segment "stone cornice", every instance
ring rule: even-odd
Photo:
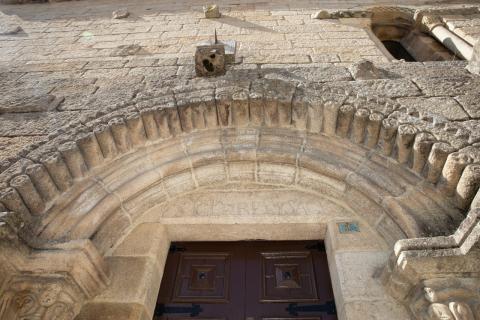
[[[412,252],[424,250],[428,250],[433,256],[464,255],[468,253],[472,247],[476,244],[480,237],[480,208],[475,208],[470,210],[467,216],[454,234],[443,237],[404,239],[400,240],[395,244],[394,253],[399,259],[403,255],[408,255],[408,252]]]

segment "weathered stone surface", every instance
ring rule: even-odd
[[[377,64],[380,68],[387,70],[393,77],[420,78],[428,79],[429,78],[468,77],[470,76],[469,72],[462,67],[466,63],[462,61],[437,61],[433,62],[407,62],[387,63]]]
[[[197,76],[209,77],[213,76],[217,76],[225,74],[226,69],[225,62],[225,49],[224,45],[218,44],[213,44],[215,45],[198,46],[195,53],[195,71]]]
[[[353,79],[347,68],[327,65],[320,67],[307,67],[306,64],[304,68],[299,65],[284,65],[286,66],[277,65],[273,67],[265,64],[262,68],[261,72],[268,78],[290,79],[294,81],[296,80],[301,83],[304,82],[319,82],[342,81],[348,81]],[[284,69],[279,72],[279,68]]]
[[[299,64],[310,63],[310,59],[307,55],[297,54],[299,55],[292,54],[288,54],[286,51],[285,54],[269,54],[267,53],[258,55],[260,54],[246,57],[245,56],[244,63],[269,64]]]
[[[130,14],[128,10],[124,8],[116,10],[112,13],[112,18],[115,19],[122,19],[127,18]]]
[[[236,58],[237,44],[235,40],[217,40],[216,44],[223,45],[225,49],[225,63],[228,64],[232,64],[236,63]],[[199,46],[208,46],[213,45],[215,44],[215,40],[207,40],[201,42],[196,45]],[[192,63],[191,60],[190,63]]]
[[[466,61],[378,64],[386,59],[366,31],[350,24],[354,21],[365,23],[362,10],[335,10],[335,4],[322,5],[339,20],[311,20],[312,8],[308,1],[264,3],[219,3],[226,15],[215,21],[204,19],[200,8],[185,0],[174,3],[137,3],[128,7],[135,19],[117,21],[109,18],[117,5],[100,0],[94,11],[83,4],[9,6],[5,12],[23,17],[19,24],[26,33],[0,36],[0,86],[3,94],[0,119],[0,142],[9,141],[0,152],[0,210],[13,210],[20,222],[5,232],[7,218],[0,218],[0,246],[17,238],[16,232],[42,250],[47,243],[90,238],[104,255],[118,254],[112,291],[105,292],[104,301],[89,301],[80,318],[151,318],[162,269],[130,261],[151,260],[160,265],[162,255],[149,250],[175,240],[318,239],[340,219],[360,221],[360,235],[336,236],[330,243],[338,252],[329,253],[329,263],[336,268],[332,275],[340,318],[408,319],[402,306],[388,298],[376,276],[382,263],[373,263],[401,238],[425,235],[446,235],[456,229],[478,190],[478,146],[472,145],[480,141],[477,107],[478,76],[465,69]],[[193,60],[194,44],[212,35],[213,27],[238,42],[243,64],[228,67],[226,74],[217,78],[195,78]],[[401,251],[407,256],[418,250],[418,270],[442,271],[478,265],[478,259],[455,260],[473,252],[477,238],[473,231],[458,248],[419,247]],[[439,309],[453,317],[476,315],[475,305],[468,299],[428,301],[421,297],[420,315],[437,316]],[[358,73],[350,74],[348,67],[362,59],[368,59],[387,72],[388,78],[364,80]],[[414,9],[401,7],[378,7],[370,11],[377,17],[413,17]],[[459,34],[472,39],[471,19],[452,18]],[[4,266],[12,264],[17,255],[10,253],[0,266],[0,287],[4,288]],[[472,162],[454,162],[450,153],[460,150],[473,158]],[[431,282],[421,284],[445,296],[444,288],[461,288],[448,284],[435,287]],[[127,235],[143,219],[156,225]],[[142,237],[156,231],[159,225],[170,238]],[[25,147],[36,137],[49,140],[40,145]],[[50,96],[66,98],[59,106]]]
[[[108,289],[98,296],[95,300],[97,302],[120,303],[134,303],[145,306],[150,312],[154,308],[156,301],[155,295],[158,291],[163,267],[161,268],[156,264],[154,259],[150,259],[146,257],[111,257],[106,260],[112,273],[111,283]],[[148,288],[152,291],[146,291],[145,288]],[[156,284],[151,287],[150,284]]]
[[[0,35],[13,35],[23,31],[21,27],[19,25],[2,22],[0,24]]]
[[[166,207],[161,216],[163,218],[179,218],[189,216],[196,217],[218,217],[224,215],[240,217],[258,216],[271,216],[276,214],[277,211],[280,216],[289,216],[292,211],[298,216],[303,216],[305,220],[307,215],[320,216],[328,215],[327,211],[338,211],[332,203],[326,201],[321,204],[308,196],[301,193],[290,190],[280,190],[276,191],[266,190],[251,191],[247,189],[240,192],[222,192],[223,197],[210,196],[208,192],[202,192],[195,194],[184,200],[177,211],[174,206],[170,204]],[[271,198],[270,202],[264,200]],[[231,209],[226,210],[227,207]]]
[[[68,124],[70,121],[77,120],[79,115],[77,112],[63,112],[59,113],[55,112],[44,112],[40,113],[3,114],[1,117],[2,125],[0,128],[0,135],[8,137],[27,135],[47,135],[52,132],[52,128],[59,128]]]
[[[366,60],[361,61],[356,63],[352,65],[350,69],[355,80],[365,80],[378,79],[389,78],[388,72],[377,67],[370,61]]]
[[[24,31],[23,30],[20,24],[20,19],[16,16],[11,16],[7,15],[2,12],[0,12],[0,36],[3,36],[14,35],[22,31]]]
[[[72,290],[66,290],[66,284],[59,281],[54,281],[34,283],[23,282],[23,283],[19,282],[12,284],[9,290],[2,295],[4,307],[0,315],[5,318],[11,318],[29,316],[33,314],[40,319],[47,319],[53,317],[68,319],[72,319],[79,312],[80,306],[80,301],[74,301],[78,298]],[[23,305],[10,302],[13,301],[29,301],[28,309]]]
[[[0,137],[0,158],[6,159],[10,157],[14,154],[32,144],[43,142],[47,140],[47,136],[39,136],[26,136],[4,137]]]
[[[123,303],[119,303],[101,302],[97,303],[93,302],[89,302],[83,306],[79,315],[74,319],[79,320],[91,320],[96,319],[100,317],[106,320],[150,320],[151,316],[147,312],[144,307],[140,305],[135,303],[129,304]]]
[[[478,61],[471,61],[466,68],[468,71],[474,74],[480,74],[480,62]]]
[[[92,94],[86,94],[83,93],[67,96],[63,102],[59,105],[58,109],[62,111],[70,111],[90,109],[98,109],[99,107],[92,98]]]
[[[260,114],[259,123],[265,122],[269,126],[291,126],[291,105],[295,90],[295,86],[288,83],[286,76],[282,74],[284,81],[277,78],[260,80],[252,87],[261,86],[267,99],[272,99],[276,96],[282,98],[276,103],[271,103],[275,100],[270,100],[264,114]],[[358,107],[345,132],[355,144],[371,143],[373,136],[379,137],[379,126],[376,130],[370,126],[370,108],[375,111],[390,112],[396,108],[380,100],[370,102],[357,96],[351,102]],[[208,110],[208,100],[198,98],[204,94],[200,91],[196,93],[183,92],[176,95],[176,102],[181,105],[180,112],[181,130],[188,132],[218,125],[216,117],[211,122]],[[319,98],[317,106],[325,107],[323,116],[311,114],[310,122],[322,120],[323,129],[330,134],[335,134],[342,118],[340,106],[351,93],[335,89],[328,85],[316,86],[317,90],[308,93],[315,95],[321,94],[323,101]],[[128,105],[112,113],[119,116],[126,115],[125,119],[118,118],[114,121],[108,120],[115,143],[115,148],[123,153],[144,145],[150,134],[145,132],[141,135],[137,135],[137,127],[132,121],[139,118],[131,118],[132,110]],[[89,135],[78,135],[80,158],[65,154],[65,158],[72,173],[75,173],[75,177],[83,177],[86,173],[84,167],[86,165],[91,168],[99,166],[103,161],[103,157],[112,158],[108,147],[102,144],[92,149],[96,143],[89,144],[90,139],[85,140]],[[395,125],[390,137],[382,136],[382,142],[386,148],[388,142],[390,152],[386,153],[402,164],[408,165],[413,153],[412,146],[414,139],[415,130],[408,134],[409,130],[403,130],[404,127],[411,127],[409,118],[403,119],[398,128],[398,142],[395,138],[397,131]],[[404,191],[403,187],[395,188],[395,182],[370,176],[367,181],[350,176],[349,183],[358,182],[362,184],[371,192],[371,196],[379,203],[383,193],[372,186],[376,184],[389,191],[395,196],[399,196]],[[293,183],[294,171],[290,168],[283,166],[277,168],[282,174],[275,175],[273,167],[262,165],[257,173],[259,178],[266,181],[284,183]],[[233,103],[232,117],[228,116],[228,124],[232,123],[241,126],[248,125],[249,118],[245,115],[257,114],[255,110],[250,107],[250,112],[243,111],[239,113],[241,102],[245,99],[238,99],[242,96],[238,92],[234,101],[232,96],[223,102]],[[169,193],[176,193],[193,187],[191,180],[172,179],[167,184]],[[311,174],[305,175],[305,180],[302,172],[300,181],[314,188],[319,188],[326,190],[323,186],[318,186],[318,178]],[[218,171],[202,171],[196,168],[198,176],[196,182],[200,184],[210,181],[208,175]],[[165,122],[157,123],[173,128],[168,128],[168,135],[170,135],[174,126],[174,122]],[[95,95],[103,92],[107,93],[113,87],[108,86],[98,90]],[[329,183],[340,187],[334,188],[328,192],[334,193],[342,189],[341,184]],[[91,120],[83,119],[83,124],[89,126],[88,121],[95,121],[97,115],[92,114]],[[153,102],[152,106],[169,102],[168,98],[164,100],[157,100],[162,102]],[[213,98],[213,90],[205,90],[205,98],[209,95]],[[459,179],[455,179],[449,187],[452,191]],[[359,85],[371,83],[366,81],[353,82]],[[398,147],[398,154],[392,152],[396,143]],[[269,70],[267,77],[276,74],[273,70]],[[409,212],[410,209],[406,210],[407,206],[397,212]],[[410,177],[404,183],[412,183]],[[444,162],[439,165],[440,173]],[[202,85],[211,86],[208,81]],[[413,122],[413,127],[417,126],[417,122]],[[104,143],[104,140],[99,140],[97,143]],[[360,173],[371,172],[361,170]],[[418,130],[424,130],[421,125]],[[98,139],[103,139],[99,133]],[[295,163],[291,159],[288,163]],[[91,124],[95,127],[96,121]],[[141,131],[146,129],[140,126]],[[400,108],[397,112],[403,112]],[[412,231],[413,235],[418,231]],[[349,130],[351,124],[351,133]],[[200,112],[197,110],[205,110]]]
[[[480,41],[476,41],[478,42],[474,45],[473,54],[471,60],[466,68],[469,71],[474,74],[480,75]]]
[[[478,78],[468,77],[445,77],[443,78],[419,78],[414,80],[418,86],[426,96],[454,96],[462,94],[475,93],[478,88],[480,84],[480,80]]]
[[[221,14],[219,8],[217,4],[211,4],[203,7],[204,15],[205,13],[205,18],[211,19],[214,18],[220,18],[221,16]]]
[[[0,311],[0,317],[11,319],[22,317],[35,317],[42,320],[53,319],[73,319],[78,314],[85,299],[89,299],[105,289],[108,282],[108,272],[102,258],[92,244],[87,240],[81,242],[51,245],[50,250],[40,251],[33,255],[18,245],[9,245],[2,241],[2,253],[0,257],[3,266],[7,266],[14,262],[18,270],[3,275],[2,279],[7,287],[3,292],[1,298],[2,307]],[[19,304],[18,301],[28,301],[28,307],[24,304]],[[12,260],[12,252],[16,252],[16,258]]]
[[[346,303],[345,308],[345,319],[351,319],[353,320],[358,319],[358,315],[366,316],[368,319],[377,320],[383,320],[386,314],[394,319],[405,320],[411,319],[407,310],[397,305],[397,303],[393,301],[378,300],[374,301],[368,301],[360,300]]]
[[[415,315],[417,319],[422,319],[428,317],[435,319],[447,318],[452,319],[470,319],[475,320],[479,310],[478,297],[476,290],[475,280],[466,278],[464,279],[451,279],[447,280],[439,279],[435,279],[423,281],[419,286],[416,291],[410,308]]]
[[[400,79],[396,80],[389,80],[382,79],[378,80],[362,80],[364,81],[327,83],[327,87],[336,88],[349,91],[356,91],[357,95],[365,97],[373,95],[392,98],[412,96],[416,96],[420,95],[420,92],[416,86],[409,80]]]
[[[419,112],[420,116],[437,115],[445,118],[449,120],[465,120],[469,118],[469,114],[467,114],[459,103],[455,99],[448,97],[436,97],[432,98],[401,98],[397,100],[401,104]]]
[[[480,118],[480,94],[469,94],[467,95],[463,95],[455,97],[455,100],[457,100],[471,118],[477,119]]]
[[[5,113],[19,113],[38,112],[42,112],[51,111],[55,110],[58,106],[64,99],[62,96],[48,95],[39,95],[41,96],[12,97],[9,99],[1,99],[4,101],[0,101],[0,114]]]
[[[328,11],[324,10],[320,10],[312,15],[312,18],[315,19],[328,19],[332,18],[330,13]]]
[[[114,56],[118,56],[122,57],[138,55],[142,53],[142,47],[136,44],[132,44],[128,45],[120,45],[109,55]]]

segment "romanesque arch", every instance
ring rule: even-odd
[[[210,80],[196,79],[179,87],[171,86],[140,93],[134,104],[112,106],[108,112],[90,115],[59,130],[44,144],[33,147],[3,173],[0,198],[4,211],[1,229],[5,276],[1,286],[9,289],[0,308],[0,314],[34,312],[45,315],[55,312],[67,319],[74,318],[82,304],[108,287],[109,272],[102,259],[140,223],[145,212],[154,211],[164,203],[173,203],[188,194],[194,194],[213,187],[221,188],[235,184],[291,190],[331,204],[331,208],[342,208],[348,217],[356,217],[381,236],[390,247],[398,240],[404,238],[447,236],[455,231],[464,218],[476,194],[480,180],[478,147],[472,144],[469,131],[460,125],[399,104],[392,100],[371,95],[380,88],[372,87],[366,92],[353,87],[343,88],[299,81],[289,74],[267,73],[263,78],[246,81],[235,79]],[[14,303],[20,298],[32,300],[27,311]],[[53,297],[51,302],[41,302],[44,295]]]

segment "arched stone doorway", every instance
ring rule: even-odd
[[[145,93],[134,106],[119,106],[92,119],[84,119],[59,132],[50,142],[34,150],[38,163],[12,166],[12,180],[2,191],[1,202],[11,213],[5,216],[3,238],[5,268],[3,314],[34,313],[45,315],[54,312],[67,319],[80,313],[80,319],[88,319],[102,313],[116,319],[128,314],[131,319],[147,319],[151,317],[168,245],[171,240],[326,239],[340,319],[351,319],[350,313],[384,314],[382,308],[388,308],[393,320],[407,317],[407,311],[398,303],[385,296],[379,277],[395,242],[400,239],[424,236],[445,236],[456,230],[477,191],[477,151],[464,143],[466,134],[452,124],[419,114],[388,99],[364,98],[365,93],[296,82],[277,75],[242,83],[234,79],[224,82],[207,81],[195,84],[203,90]],[[357,220],[362,231],[352,235],[338,235],[337,222]],[[27,295],[33,301],[27,311],[14,302]],[[51,304],[38,302],[44,294],[54,296]],[[360,270],[357,261],[364,261]]]

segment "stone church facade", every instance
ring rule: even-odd
[[[394,2],[336,1],[217,2],[221,17],[207,18],[199,1],[134,1],[115,2],[89,1],[52,3],[0,4],[0,257],[0,319],[82,320],[93,319],[152,319],[171,241],[324,240],[338,319],[480,320],[480,144],[480,10],[476,2],[402,1]],[[234,55],[225,49],[225,74],[208,77],[196,75],[194,55],[200,41],[212,40],[215,32],[219,40],[234,43]],[[398,41],[415,61],[403,61],[387,48],[389,41]]]

